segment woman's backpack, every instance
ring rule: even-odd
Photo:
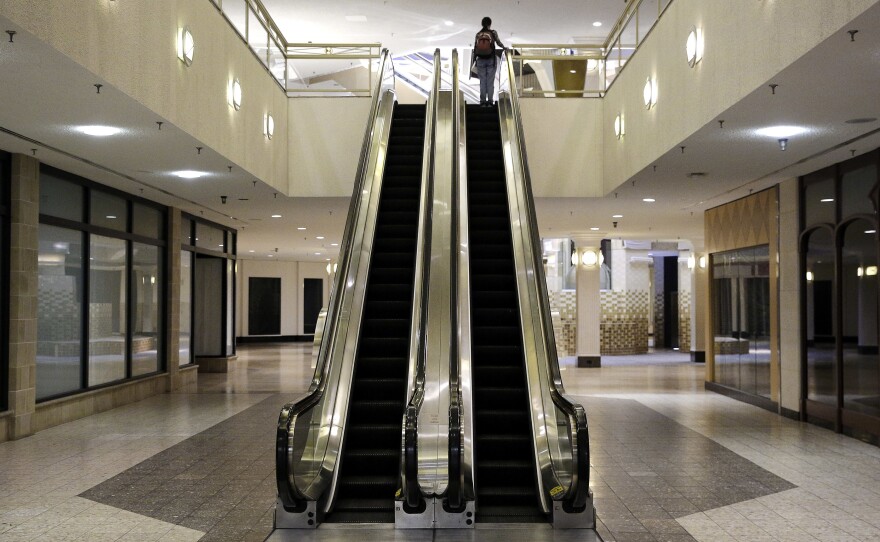
[[[494,37],[491,31],[484,29],[477,33],[475,43],[474,52],[477,57],[486,58],[492,57],[494,54]]]

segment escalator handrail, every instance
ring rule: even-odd
[[[464,451],[464,441],[461,422],[462,408],[461,377],[459,329],[458,296],[458,272],[459,268],[457,255],[460,242],[458,225],[460,212],[458,190],[460,178],[459,159],[459,149],[461,121],[459,109],[460,104],[459,81],[459,63],[458,52],[456,48],[452,52],[452,83],[453,119],[452,142],[453,183],[451,207],[452,217],[451,245],[455,251],[455,255],[450,260],[450,303],[451,329],[455,332],[450,334],[449,394],[448,461],[449,480],[446,495],[446,501],[450,510],[460,510],[464,503],[463,494],[462,463]]]
[[[431,265],[431,243],[433,187],[433,165],[435,145],[434,137],[436,126],[436,106],[440,82],[441,61],[439,48],[434,52],[434,84],[427,103],[424,136],[420,206],[415,264],[413,304],[410,334],[409,359],[409,373],[412,377],[409,396],[403,422],[403,457],[402,488],[404,501],[409,508],[419,508],[423,500],[423,493],[418,480],[419,463],[418,444],[418,419],[425,395],[427,346],[425,339],[428,319],[428,304],[427,299]]]
[[[378,76],[374,87],[352,194],[352,200],[346,220],[346,224],[340,246],[340,260],[338,264],[335,285],[331,291],[329,305],[323,331],[323,338],[316,362],[315,371],[307,395],[297,401],[285,404],[279,415],[276,434],[276,484],[279,498],[284,507],[296,510],[302,507],[303,501],[311,499],[296,484],[291,470],[292,464],[291,433],[298,417],[318,404],[325,393],[327,385],[327,375],[331,364],[330,355],[338,338],[339,330],[338,314],[341,309],[346,283],[350,274],[352,247],[357,218],[361,211],[362,200],[361,195],[364,189],[370,159],[376,140],[375,127],[383,94],[394,87],[394,68],[388,48],[382,50],[378,68]]]
[[[572,465],[571,484],[567,490],[552,496],[554,500],[563,500],[569,509],[579,510],[585,505],[589,494],[589,434],[585,410],[582,405],[573,402],[566,397],[558,362],[549,303],[546,287],[537,287],[538,300],[535,309],[539,312],[541,341],[546,349],[546,368],[550,374],[549,390],[552,401],[568,418],[568,428],[572,451]],[[526,197],[522,203],[525,208],[524,217],[532,247],[541,247],[533,198],[525,144],[522,136],[523,132],[521,115],[512,56],[510,51],[504,51],[503,55],[506,61],[510,89],[509,93],[513,120],[515,124],[514,136],[519,157],[519,168]],[[540,285],[546,285],[542,257],[537,250],[532,250],[529,255],[535,282]]]

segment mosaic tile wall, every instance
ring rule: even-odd
[[[619,355],[645,353],[648,347],[648,319],[650,308],[649,291],[629,290],[604,290],[599,293],[602,313],[600,327],[600,354],[605,355]]]
[[[576,315],[576,291],[572,290],[549,291],[551,311],[554,315],[553,319],[555,340],[557,351],[559,357],[576,355],[576,328],[577,324]]]
[[[690,351],[691,339],[691,319],[690,315],[691,307],[691,291],[679,291],[678,297],[679,311],[679,345],[682,352]]]

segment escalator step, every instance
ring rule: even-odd
[[[352,393],[352,400],[359,401],[369,400],[376,397],[393,397],[398,396],[403,397],[406,390],[406,380],[403,378],[387,378],[367,377],[360,375],[361,377],[353,388]]]
[[[371,270],[371,275],[367,287],[367,295],[369,299],[400,300],[411,300],[412,296],[412,286],[414,278],[414,269],[411,267],[387,267],[379,269],[375,267]]]

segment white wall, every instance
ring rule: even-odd
[[[253,260],[238,260],[238,295],[236,313],[238,317],[236,324],[236,337],[247,336],[248,325],[249,277],[268,277],[281,279],[281,335],[303,335],[302,313],[303,309],[302,293],[303,289],[303,278],[322,278],[324,282],[324,306],[328,305],[330,288],[330,277],[326,272],[326,264],[305,262]]]
[[[599,197],[603,195],[602,170],[602,99],[554,99],[532,98],[520,100],[523,126],[533,190],[535,197]]]

